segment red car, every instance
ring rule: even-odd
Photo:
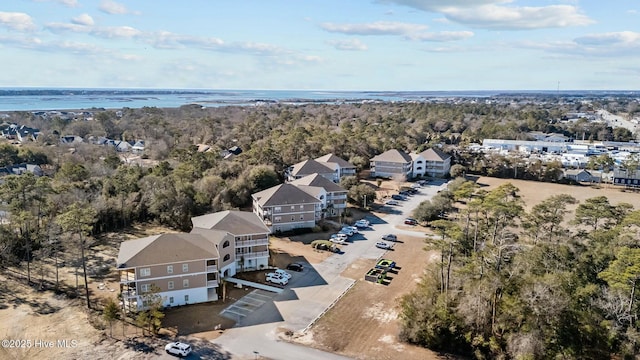
[[[410,218],[408,218],[404,220],[404,224],[411,225],[417,225],[417,220]]]

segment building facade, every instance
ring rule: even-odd
[[[312,228],[316,225],[316,221],[322,218],[322,201],[293,185],[288,183],[284,183],[251,195],[253,202],[253,211],[263,222],[269,229],[271,233],[276,233],[288,231],[298,228]]]
[[[399,177],[405,180],[411,178],[412,172],[412,161],[411,156],[403,151],[395,149],[391,149],[370,159],[370,168],[372,177],[393,178]]]

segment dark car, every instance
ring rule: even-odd
[[[291,270],[294,271],[299,272],[303,271],[304,267],[302,264],[298,263],[291,263],[286,266],[287,270]]]
[[[394,194],[390,197],[394,200],[404,200],[404,197],[402,195]]]
[[[404,220],[404,224],[411,225],[417,225],[417,220],[410,218],[408,218]]]

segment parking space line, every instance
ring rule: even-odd
[[[226,309],[224,310],[223,310],[222,314],[226,313],[224,312],[232,313],[236,315],[244,317],[248,315],[240,313],[227,309]]]
[[[266,298],[270,300],[273,296],[263,294],[259,292],[258,291],[260,290],[255,290],[248,295],[254,295]]]
[[[238,300],[237,303],[241,303],[248,304],[252,306],[258,307],[262,305],[266,301],[263,301],[255,299],[251,299],[251,300],[255,300],[255,302],[246,301],[243,297],[242,299]]]

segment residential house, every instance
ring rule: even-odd
[[[418,154],[412,153],[411,156],[413,160],[412,165],[412,177],[418,177],[425,176],[443,178],[448,176],[451,165],[451,156],[436,148],[430,148]]]
[[[322,201],[322,209],[326,217],[332,217],[339,216],[347,208],[347,190],[318,174],[312,174],[293,181],[290,183],[311,194],[318,194],[317,198]],[[322,192],[311,189],[315,187],[325,190]]]
[[[288,183],[286,183],[252,194],[253,204],[253,211],[265,224],[270,229],[271,233],[287,231],[298,228],[313,228],[316,224],[316,220],[320,220],[322,216],[322,201],[302,190],[296,186]]]
[[[230,234],[233,238],[218,237],[219,241],[215,244],[221,258],[219,266],[219,270],[223,277],[233,276],[238,272],[261,269],[268,267],[269,254],[268,247],[270,230],[254,212],[232,211],[228,210],[191,218],[193,226],[192,232],[206,235],[211,231],[221,231]]]
[[[564,177],[569,180],[572,180],[578,182],[598,183],[601,182],[601,178],[596,176],[589,171],[584,169],[568,169],[564,171]]]
[[[81,136],[73,135],[65,135],[60,137],[60,143],[63,144],[77,144],[82,143],[85,141],[84,140]]]
[[[338,179],[346,176],[355,176],[357,171],[356,166],[341,158],[331,153],[315,159],[318,162],[324,164],[333,169],[338,171]]]
[[[128,311],[136,311],[146,308],[149,304],[150,298],[158,295],[163,307],[191,304],[217,300],[217,290],[219,277],[218,270],[219,253],[212,240],[216,237],[223,237],[215,241],[233,240],[233,236],[223,232],[212,232],[206,236],[200,234],[172,233],[151,236],[121,243],[116,265],[120,274],[120,285],[124,309]],[[156,288],[158,293],[153,294]]]
[[[40,133],[39,129],[31,128],[27,126],[10,123],[4,123],[0,125],[0,135],[6,139],[13,140],[17,140],[23,142],[30,140],[35,141]]]
[[[318,174],[333,182],[338,182],[340,178],[339,173],[339,169],[324,163],[319,162],[315,160],[306,160],[289,167],[285,173],[287,181],[291,181],[313,174]]]
[[[13,175],[21,175],[28,172],[33,174],[38,177],[44,175],[44,171],[39,165],[35,164],[27,164],[23,163],[19,164],[10,165],[0,168],[0,176]]]
[[[390,178],[399,177],[405,180],[411,177],[412,171],[412,159],[410,155],[401,150],[391,149],[370,159],[371,177],[377,177]]]
[[[622,168],[616,168],[613,172],[613,184],[627,187],[631,187],[636,188],[640,187],[640,170],[630,170]]]

